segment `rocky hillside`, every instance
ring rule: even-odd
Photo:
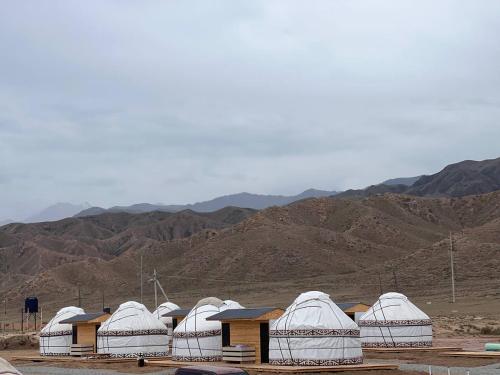
[[[364,197],[391,192],[396,193],[420,196],[435,197],[460,197],[464,196],[482,194],[500,190],[500,158],[488,160],[478,161],[468,160],[446,166],[443,170],[433,175],[423,176],[419,178],[407,178],[388,180],[381,184],[370,186],[364,189],[348,190],[338,194],[336,197]]]
[[[448,196],[457,197],[492,192],[500,189],[500,158],[481,161],[466,160],[458,163],[449,165],[439,172],[433,175],[427,176],[423,176],[412,185],[405,193],[422,196]]]
[[[422,198],[413,196],[389,194],[363,198],[323,198],[306,200],[257,212],[232,208],[211,214],[184,212],[179,214],[157,213],[136,215],[124,214],[107,214],[89,218],[69,219],[54,223],[5,226],[0,233],[2,263],[1,294],[14,301],[21,301],[23,296],[35,294],[45,301],[59,301],[56,305],[75,302],[77,286],[81,287],[87,300],[99,305],[101,292],[116,302],[139,296],[139,255],[144,253],[144,269],[148,275],[156,268],[167,291],[191,299],[223,292],[230,296],[260,295],[268,303],[289,293],[312,288],[345,292],[357,297],[377,294],[381,283],[387,288],[408,291],[418,295],[437,293],[449,289],[449,232],[454,233],[458,289],[468,293],[485,292],[497,290],[495,275],[500,263],[500,192],[460,198]],[[276,288],[282,291],[278,296],[268,292]]]

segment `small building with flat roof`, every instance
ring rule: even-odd
[[[72,325],[72,344],[86,345],[87,346],[92,345],[95,353],[97,346],[97,331],[101,325],[101,323],[107,320],[111,315],[108,310],[103,312],[93,313],[89,313],[77,315],[62,321],[60,323]]]
[[[270,321],[277,319],[284,313],[284,310],[276,307],[264,307],[260,308],[229,309],[208,317],[207,320],[217,320],[222,322],[222,340],[223,352],[225,347],[240,345],[252,347],[255,349],[255,363],[269,363],[269,331]]]

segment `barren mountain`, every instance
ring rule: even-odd
[[[335,195],[338,192],[313,189],[308,189],[299,194],[291,196],[255,194],[245,192],[223,196],[206,201],[183,205],[167,205],[143,203],[126,206],[115,206],[107,209],[99,207],[91,207],[84,210],[74,216],[81,217],[100,214],[105,212],[112,213],[120,212],[135,213],[142,213],[155,211],[174,212],[185,210],[190,210],[198,212],[212,212],[230,206],[255,209],[262,209],[273,206],[280,206],[304,199],[315,197],[322,197]]]
[[[432,175],[409,178],[402,178],[389,180],[377,185],[372,185],[364,189],[353,189],[345,191],[335,196],[340,198],[347,197],[364,197],[391,192],[412,195],[434,197],[459,197],[471,195],[487,193],[500,190],[500,158],[488,160],[478,161],[468,160],[446,166],[442,171]]]
[[[493,192],[500,189],[500,158],[488,160],[478,161],[468,160],[449,165],[438,173],[428,176],[423,176],[412,185],[407,191],[408,194],[423,196],[451,196],[455,197]]]
[[[102,292],[115,304],[127,298],[139,298],[139,255],[144,253],[144,269],[147,276],[156,268],[167,292],[191,303],[197,298],[211,294],[248,298],[252,296],[267,303],[276,303],[301,290],[315,288],[353,296],[376,295],[381,287],[406,291],[419,295],[441,293],[449,287],[449,233],[453,232],[456,255],[457,287],[465,293],[490,293],[499,287],[494,277],[500,264],[500,191],[489,194],[459,198],[428,198],[391,194],[362,198],[323,198],[306,200],[257,212],[232,208],[209,214],[186,212],[175,214],[156,212],[148,214],[106,214],[88,218],[68,219],[59,222],[24,225],[12,224],[0,229],[0,252],[2,259],[1,294],[19,303],[25,295],[37,294],[47,307],[75,302],[77,286],[81,287],[87,305],[99,306]]]

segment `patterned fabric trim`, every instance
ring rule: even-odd
[[[360,330],[354,329],[302,329],[298,330],[270,330],[270,337],[282,337],[305,336],[330,336],[353,337],[360,337]]]
[[[41,332],[39,336],[42,337],[48,337],[67,336],[72,336],[72,330],[68,330],[66,331],[45,332]]]
[[[99,337],[112,336],[134,336],[157,335],[168,335],[168,330],[166,329],[152,329],[150,330],[134,330],[112,331],[107,331],[97,332],[97,336]]]
[[[169,354],[168,353],[163,351],[161,352],[152,352],[144,353],[140,352],[136,353],[129,353],[123,354],[107,353],[110,357],[115,358],[127,358],[148,357],[165,357]]]
[[[367,320],[360,320],[357,324],[361,327],[380,327],[403,326],[423,326],[432,325],[431,319],[423,319],[421,320],[391,320],[387,321]]]
[[[218,362],[222,361],[222,356],[202,356],[198,357],[192,356],[172,356],[172,360],[177,361],[201,362]]]
[[[335,359],[326,359],[328,360],[320,359],[270,359],[270,365],[293,366],[333,366],[346,365],[363,364],[363,357],[353,357],[355,358]]]
[[[208,337],[219,336],[223,333],[222,332],[221,330],[210,330],[208,331],[185,332],[174,332],[173,335],[174,338],[182,338],[203,337]]]
[[[70,354],[69,352],[61,353],[57,353],[51,352],[53,353],[40,353],[40,356],[69,356]]]
[[[363,348],[413,348],[432,347],[432,341],[420,341],[416,342],[394,342],[396,343],[388,342],[387,343],[381,342],[369,342],[367,343],[363,342],[362,345]]]

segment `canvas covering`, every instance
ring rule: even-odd
[[[196,305],[174,330],[172,353],[172,359],[179,361],[200,361],[213,362],[222,360],[222,334],[220,321],[207,321],[206,318],[228,309],[233,309],[244,308],[239,303],[230,300],[224,301],[214,297],[209,297],[199,301]]]
[[[164,323],[168,330],[169,341],[169,343],[172,338],[173,330],[172,321],[172,317],[165,317],[161,316],[169,312],[180,309],[180,308],[177,304],[170,302],[166,302],[161,304],[157,307],[157,308],[153,313],[154,316],[158,319]]]
[[[118,309],[102,324],[97,333],[97,352],[102,353],[109,354],[113,357],[147,357],[166,356],[168,353],[168,346],[169,344],[167,327],[158,319],[142,304],[133,301],[129,301],[120,305]]]
[[[359,329],[356,323],[349,318],[325,293],[314,291],[300,294],[286,310],[284,314],[273,323],[270,329],[269,358],[271,365],[295,365],[299,366],[316,365],[332,366],[339,365],[358,364],[363,362]]]
[[[390,292],[382,295],[372,307],[364,314],[360,318],[359,323],[362,343],[363,347],[428,347],[432,346],[432,323],[430,317],[412,303],[404,294]]]
[[[86,312],[81,308],[73,306],[65,307],[59,310],[56,314],[42,329],[40,333],[40,355],[45,356],[56,356],[69,355],[72,342],[72,324],[60,324],[59,322],[77,315],[83,314]]]

